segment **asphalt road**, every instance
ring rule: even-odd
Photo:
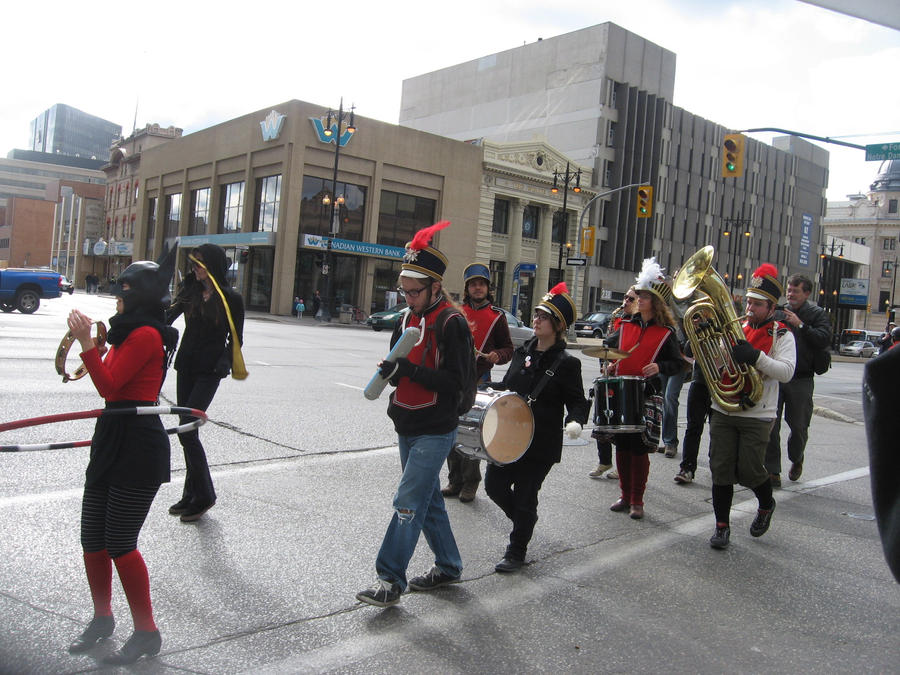
[[[746,672],[894,673],[900,660],[898,588],[883,560],[872,511],[859,391],[862,363],[839,362],[817,382],[816,409],[803,479],[777,492],[778,507],[769,534],[754,540],[747,531],[756,507],[746,490],[736,493],[731,549],[721,553],[707,546],[713,523],[704,444],[697,480],[688,487],[673,483],[679,460],[653,455],[643,522],[607,510],[618,495],[615,482],[587,478],[597,459],[589,438],[571,443],[545,483],[528,566],[518,575],[500,576],[492,568],[503,552],[510,524],[482,492],[469,506],[451,499],[447,505],[465,563],[464,582],[429,594],[408,593],[398,606],[383,611],[358,604],[353,595],[374,580],[374,558],[388,520],[399,466],[385,400],[366,402],[361,392],[387,348],[388,333],[256,316],[247,321],[245,357],[251,376],[245,381],[224,381],[201,433],[213,467],[219,502],[198,524],[182,524],[165,512],[180,495],[183,466],[177,441],[173,448],[173,482],[160,489],[139,544],[150,570],[156,617],[164,638],[161,656],[132,667],[136,672],[253,673],[319,673]],[[80,489],[88,450],[75,449],[0,455],[0,673],[83,672],[99,669],[99,659],[128,637],[132,625],[120,587],[113,585],[116,636],[87,655],[69,656],[66,646],[91,616],[78,539]],[[112,299],[79,293],[43,304],[35,315],[0,314],[0,422],[101,406],[89,379],[63,384],[51,364],[69,307],[78,306],[97,318],[112,315]],[[83,420],[0,434],[1,444],[88,439],[93,424]],[[410,570],[413,575],[431,566],[427,548],[421,541]],[[586,386],[599,371],[596,359],[583,359]],[[174,404],[174,372],[163,387],[163,400]]]

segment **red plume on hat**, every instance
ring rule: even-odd
[[[774,279],[778,279],[778,274],[777,270],[775,266],[769,263],[764,263],[757,268],[753,273],[753,276],[758,277],[771,277]]]
[[[750,280],[749,287],[746,292],[747,296],[770,301],[776,304],[783,293],[783,288],[778,278],[778,272],[776,267],[772,264],[768,263],[764,263],[754,271]]]
[[[440,221],[431,226],[422,229],[417,232],[407,248],[414,250],[421,250],[429,246],[434,235],[440,230],[444,229],[450,225],[450,221]]]
[[[565,282],[560,282],[550,289],[535,309],[540,309],[554,316],[557,320],[561,322],[564,328],[572,324],[575,318],[576,309]]]
[[[560,282],[548,291],[550,295],[555,295],[565,293],[569,293],[567,286],[565,282]]]

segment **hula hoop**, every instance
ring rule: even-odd
[[[205,424],[208,418],[204,411],[187,407],[173,406],[137,406],[128,408],[98,409],[88,411],[65,413],[31,418],[0,424],[0,432],[53,423],[118,415],[164,415],[169,414],[195,417],[194,421],[166,429],[166,434],[182,433],[195,429]],[[23,445],[0,445],[0,452],[15,452],[87,447],[91,446],[92,440]]]

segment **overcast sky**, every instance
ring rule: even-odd
[[[864,144],[900,140],[900,89],[895,78],[900,56],[900,32],[793,0],[590,0],[456,0],[442,4],[404,0],[299,3],[282,0],[237,3],[232,0],[156,0],[150,3],[92,1],[77,3],[49,0],[36,6],[15,2],[4,7],[0,48],[2,70],[0,104],[0,157],[13,148],[27,148],[30,121],[54,103],[64,103],[121,125],[127,136],[134,125],[136,105],[138,128],[148,123],[179,126],[187,133],[294,98],[336,108],[341,97],[356,104],[358,114],[393,123],[398,122],[402,79],[610,20],[677,54],[675,104],[730,128],[777,127]],[[831,146],[830,201],[867,189],[877,173],[878,163],[864,162],[864,152]],[[772,134],[754,135],[767,143]]]

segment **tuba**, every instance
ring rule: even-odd
[[[706,246],[689,258],[675,279],[672,295],[682,301],[698,291],[704,295],[695,300],[685,312],[683,326],[697,362],[700,366],[713,400],[726,412],[736,412],[753,406],[761,399],[763,391],[762,378],[753,366],[734,362],[732,345],[746,338],[738,322],[743,318],[736,315],[731,295],[721,277],[711,265],[714,252],[713,246]]]

